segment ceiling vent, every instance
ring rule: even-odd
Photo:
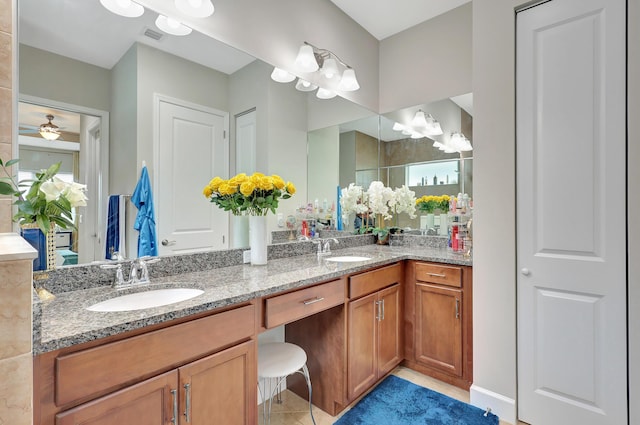
[[[155,31],[149,28],[145,28],[144,35],[144,36],[148,37],[157,41],[159,41],[163,38],[164,34],[157,31]]]

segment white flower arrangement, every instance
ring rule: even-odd
[[[347,220],[350,214],[364,214],[368,213],[380,217],[378,228],[384,228],[384,220],[389,220],[395,215],[402,213],[407,213],[410,218],[415,218],[416,204],[415,192],[412,191],[404,185],[400,188],[393,189],[384,186],[383,182],[377,181],[373,181],[366,192],[361,186],[351,183],[348,187],[341,190],[341,194],[340,203],[342,211],[343,219]]]

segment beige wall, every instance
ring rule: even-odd
[[[110,94],[111,90],[110,71],[106,69],[25,45],[20,45],[19,64],[20,75],[19,90],[20,94],[35,96],[43,98],[105,111],[110,111]]]
[[[379,112],[384,113],[398,109],[442,99],[472,91],[472,3],[471,2],[381,41],[380,46],[380,87]]]

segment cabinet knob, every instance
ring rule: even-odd
[[[522,267],[521,272],[524,276],[528,276],[532,273],[531,272],[528,268],[523,268]]]

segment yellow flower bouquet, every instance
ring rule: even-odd
[[[296,189],[293,183],[284,181],[280,176],[276,175],[267,176],[262,173],[257,172],[249,176],[242,172],[227,180],[215,176],[203,189],[203,195],[224,211],[230,211],[235,215],[243,215],[264,216],[270,211],[275,214],[280,199],[288,199],[295,193]]]
[[[440,209],[443,214],[449,211],[449,207],[450,197],[447,195],[438,196],[430,195],[426,195],[421,197],[416,200],[416,206],[418,210],[429,213],[433,213],[436,209]]]

